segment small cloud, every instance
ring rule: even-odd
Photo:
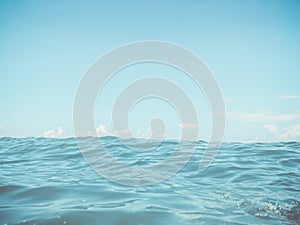
[[[125,130],[115,131],[115,135],[122,138],[131,138],[132,136],[132,135],[129,129],[123,129]]]
[[[300,124],[295,124],[293,125],[292,125],[283,129],[284,131],[285,132],[281,134],[280,137],[281,138],[285,139],[290,138],[295,138],[300,137]]]
[[[189,123],[183,123],[179,124],[179,127],[185,129],[198,129],[198,125],[197,124]]]
[[[138,138],[149,138],[151,136],[151,132],[149,128],[146,132],[140,129],[139,128],[136,132],[135,137]]]
[[[270,132],[274,134],[278,139],[283,140],[288,140],[292,138],[299,138],[300,136],[300,124],[297,124],[291,125],[282,129],[281,129],[277,126],[273,124],[269,124],[271,125],[265,125],[264,128],[268,130]]]
[[[265,125],[264,128],[268,130],[270,132],[276,134],[274,133],[278,133],[279,129],[276,125],[271,124],[269,125]]]
[[[57,131],[57,136],[61,137],[60,136],[64,133],[64,131],[60,126]]]
[[[98,127],[95,128],[95,130],[79,130],[75,131],[75,135],[78,137],[97,137],[110,136],[111,134],[112,133],[108,132],[106,126],[102,124],[99,124]]]
[[[107,130],[105,126],[102,124],[98,124],[100,125],[96,128],[96,132],[98,136],[107,136],[111,134],[107,131]]]
[[[279,98],[283,99],[300,99],[300,95],[284,95]]]
[[[53,130],[49,130],[44,132],[41,136],[43,137],[50,138],[61,138],[64,132],[64,130],[60,127],[58,127],[57,131]]]
[[[279,138],[282,139],[286,139],[290,136],[289,135],[288,133],[283,133],[279,135]]]

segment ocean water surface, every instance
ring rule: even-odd
[[[92,169],[81,155],[74,138],[60,139],[34,138],[0,138],[0,224],[32,224],[115,225],[187,225],[210,224],[300,224],[300,142],[260,143],[223,143],[220,151],[216,158],[209,168],[203,171],[198,171],[198,166],[207,143],[202,141],[196,142],[196,149],[191,159],[177,174],[163,182],[154,185],[133,187],[114,183],[103,178]],[[154,151],[141,151],[129,149],[120,144],[117,138],[111,137],[106,137],[101,140],[113,156],[130,164],[142,166],[157,162],[169,156],[177,144],[177,140],[168,140],[163,142]],[[138,143],[136,139],[128,139],[131,144]]]

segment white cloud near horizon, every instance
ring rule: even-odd
[[[280,135],[280,138],[284,139],[289,138],[295,138],[300,137],[300,124],[295,124],[293,125],[292,125],[283,129],[284,131],[285,132]]]
[[[274,134],[278,139],[282,140],[286,140],[292,138],[299,138],[300,136],[300,124],[294,124],[284,128],[280,131],[279,127],[273,124],[268,124],[270,125],[265,125],[264,128],[268,130],[270,132]]]
[[[99,125],[96,129],[97,135],[100,136],[109,136],[110,134],[107,130],[105,126],[106,125],[100,124]]]
[[[279,129],[276,125],[270,124],[269,125],[265,125],[264,128],[268,130],[270,132],[275,134],[276,133],[280,130]]]
[[[198,125],[197,124],[189,123],[183,123],[179,124],[179,127],[185,129],[198,129]]]
[[[64,130],[63,131],[62,127],[58,127],[57,131],[53,130],[49,130],[42,133],[44,134],[40,135],[43,137],[50,138],[61,138],[63,136]]]
[[[123,138],[131,138],[132,136],[132,135],[129,129],[126,129],[117,131],[114,132],[115,136]]]
[[[98,127],[96,127],[94,131],[90,130],[91,131],[78,131],[74,134],[77,136],[82,137],[95,137],[100,136],[98,137],[109,136],[113,135],[109,132],[107,130],[106,126],[102,124],[99,124]]]

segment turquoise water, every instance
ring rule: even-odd
[[[83,158],[73,138],[63,139],[29,138],[0,138],[0,224],[48,224],[119,225],[169,225],[228,224],[300,224],[300,142],[272,143],[224,143],[218,155],[212,165],[204,171],[200,172],[198,168],[206,143],[198,142],[194,155],[184,168],[171,178],[159,184],[143,187],[134,187],[117,184],[104,179],[91,169]],[[150,151],[142,153],[125,148],[113,137],[101,139],[113,156],[132,164],[136,163],[140,166],[164,159],[172,152],[177,143],[173,140],[163,142],[154,153]],[[136,140],[128,139],[133,145]]]

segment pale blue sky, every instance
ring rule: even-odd
[[[112,49],[125,43],[144,40],[161,40],[176,43],[189,49],[198,55],[212,70],[224,96],[227,110],[226,139],[239,141],[300,140],[300,77],[299,70],[300,48],[300,1],[270,1],[119,1],[104,2],[98,1],[5,1],[1,0],[0,8],[0,136],[38,136],[49,130],[54,130],[54,135],[72,136],[72,112],[74,96],[84,72],[97,58]],[[160,65],[140,65],[120,72],[107,86],[97,104],[95,121],[96,125],[103,124],[108,132],[111,132],[110,109],[115,95],[129,82],[140,77],[152,75],[161,76],[181,84],[195,102],[200,119],[200,132],[202,140],[208,138],[210,127],[210,114],[202,94],[189,80],[174,70]],[[170,106],[153,99],[136,106],[130,117],[132,132],[142,133],[146,132],[149,120],[158,114],[166,119],[169,137],[178,135],[178,119]]]

